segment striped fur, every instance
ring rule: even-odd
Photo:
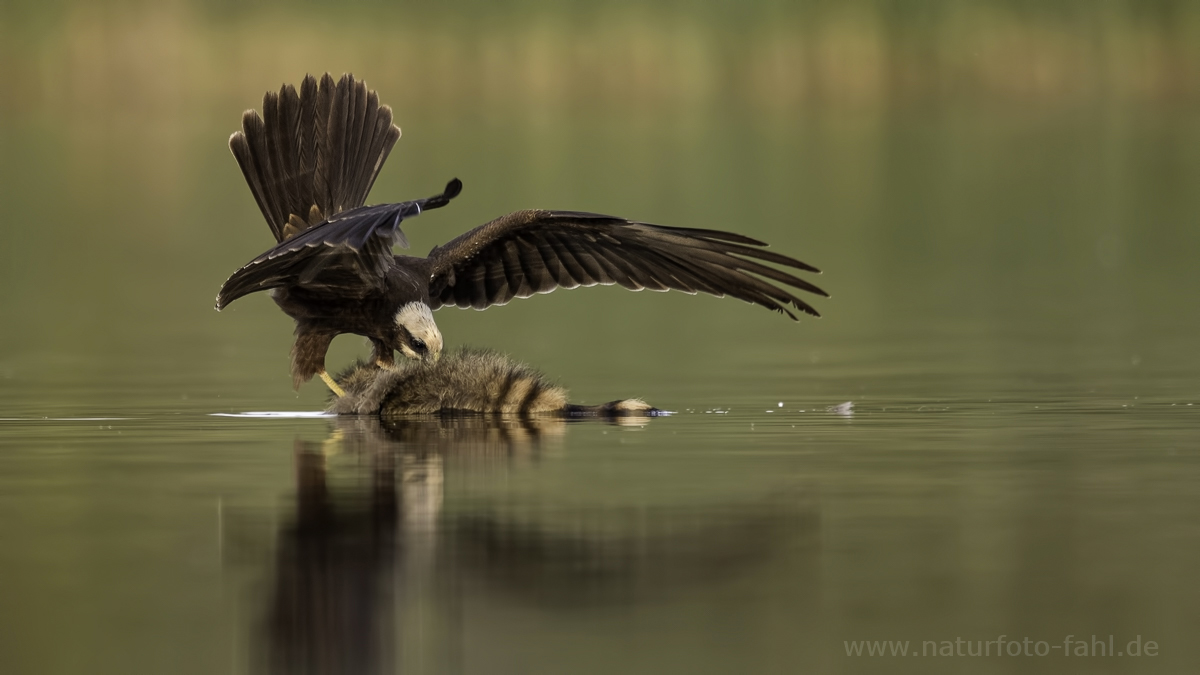
[[[569,404],[566,389],[553,383],[533,368],[492,351],[463,348],[447,354],[438,361],[406,362],[393,369],[383,369],[371,364],[358,363],[335,379],[347,394],[331,401],[328,411],[340,414],[378,414],[385,416],[466,412],[476,413],[588,415],[618,416],[625,415],[653,415],[659,411],[636,399],[616,401],[599,406],[584,406]]]

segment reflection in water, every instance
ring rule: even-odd
[[[562,440],[569,422],[562,419],[519,419],[471,416],[388,420],[372,417],[336,418],[330,438],[323,443],[297,442],[296,468],[297,493],[293,512],[278,529],[279,542],[267,598],[260,664],[269,673],[369,673],[405,671],[411,666],[460,669],[467,589],[500,593],[506,600],[549,607],[574,606],[599,602],[631,604],[735,577],[748,568],[766,561],[797,532],[814,533],[817,525],[812,512],[797,507],[795,499],[770,499],[762,503],[701,512],[671,509],[584,513],[569,518],[567,526],[539,523],[537,518],[509,519],[485,507],[453,516],[443,512],[444,471],[487,466],[489,461],[539,456],[541,450]],[[342,469],[329,466],[337,454],[358,460],[357,481],[343,489]]]
[[[462,518],[456,531],[459,556],[467,570],[500,589],[518,594],[521,598],[558,606],[603,603],[632,603],[671,596],[706,584],[719,582],[770,559],[798,528],[815,529],[818,524],[813,514],[802,515],[786,509],[787,500],[773,499],[764,504],[699,511],[667,509],[648,514],[639,510],[617,515],[618,526],[580,514],[569,527],[548,531],[535,525],[509,522],[491,513]]]
[[[365,673],[385,671],[390,658],[387,638],[392,620],[386,609],[393,591],[390,569],[394,566],[399,522],[392,458],[382,453],[370,473],[375,479],[358,503],[336,504],[326,480],[325,455],[300,443],[296,455],[297,494],[294,518],[281,528],[267,626],[267,650],[269,671],[283,673]]]

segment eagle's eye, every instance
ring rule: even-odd
[[[412,337],[412,346],[416,351],[423,352],[427,350],[426,343],[422,340],[418,338]]]

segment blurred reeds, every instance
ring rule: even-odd
[[[305,71],[354,71],[408,112],[475,109],[492,114],[536,110],[546,115],[603,113],[614,109],[655,112],[737,106],[764,113],[786,113],[807,108],[874,109],[932,101],[992,105],[1090,100],[1196,102],[1200,80],[1200,3],[1098,1],[1090,2],[875,2],[729,5],[613,6],[499,12],[482,3],[457,12],[424,5],[410,10],[380,3],[351,3],[346,7],[263,5],[232,10],[228,3],[66,3],[44,10],[13,11],[0,24],[0,59],[4,63],[5,95],[0,98],[0,114],[170,119],[245,106],[271,84],[297,80]]]

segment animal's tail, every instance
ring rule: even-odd
[[[348,73],[336,83],[327,72],[319,82],[311,75],[305,76],[298,95],[293,85],[284,85],[278,93],[271,91],[264,95],[262,115],[252,109],[243,113],[242,130],[232,134],[228,142],[250,188],[277,241],[283,241],[342,211],[362,206],[388,154],[401,135],[388,106],[379,104],[378,95]]]
[[[646,417],[662,416],[670,413],[658,409],[639,399],[626,399],[608,402],[604,404],[591,406],[574,404],[567,404],[562,410],[570,417]]]

